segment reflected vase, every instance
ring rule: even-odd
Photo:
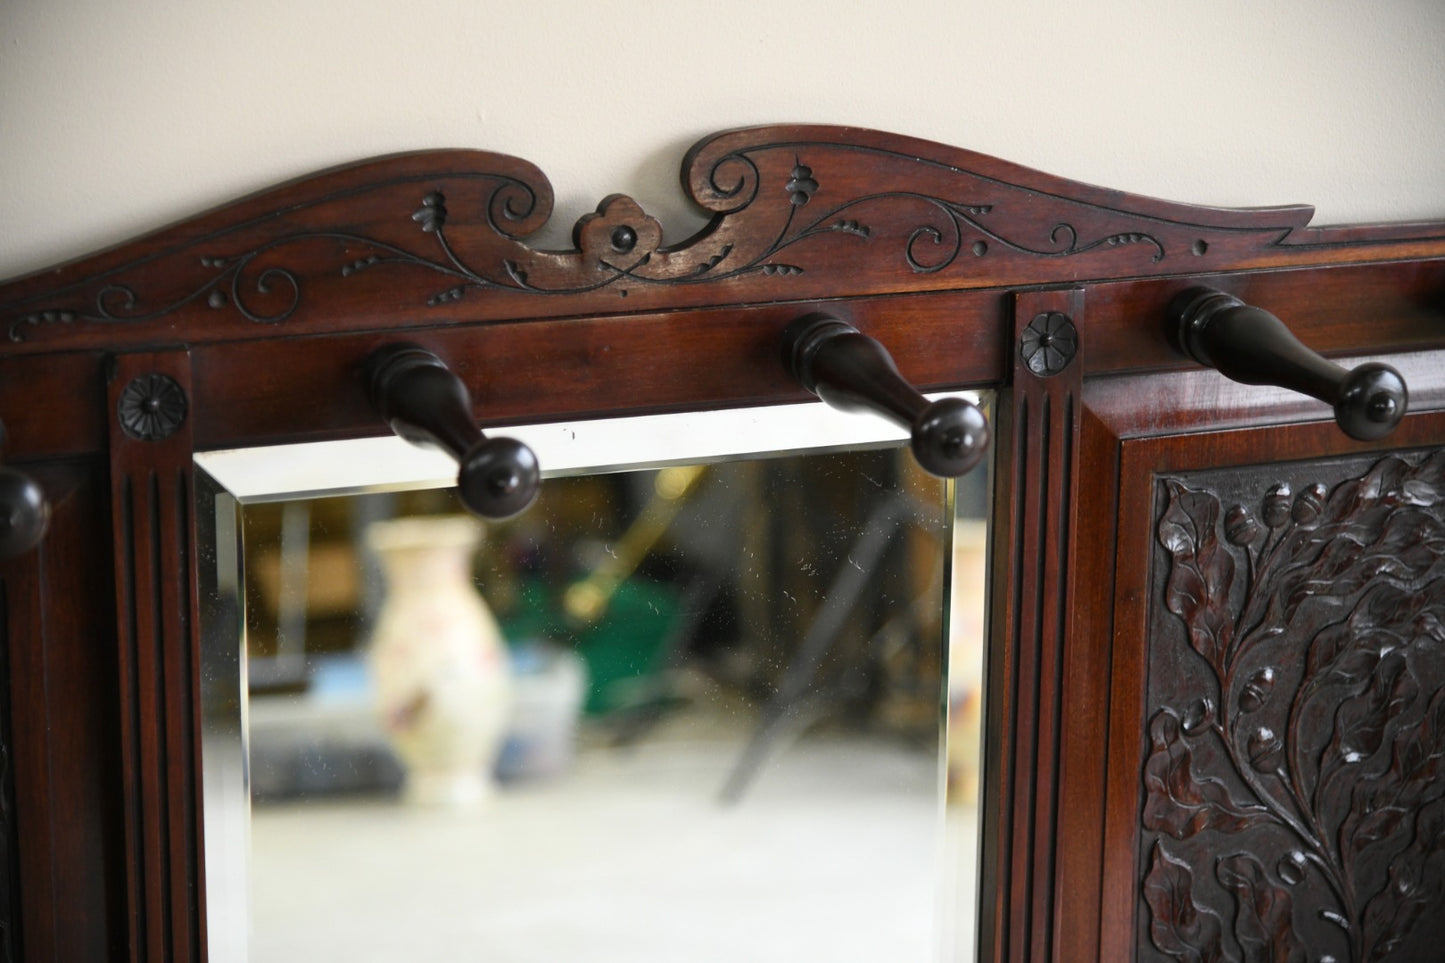
[[[507,730],[511,699],[509,664],[504,639],[496,620],[472,582],[471,560],[483,534],[481,524],[467,515],[404,518],[375,523],[367,528],[366,541],[379,560],[386,580],[386,595],[378,614],[369,654],[381,724],[406,773],[404,798],[420,805],[468,805],[483,801],[493,790],[493,767]]]

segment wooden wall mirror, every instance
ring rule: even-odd
[[[431,821],[385,831],[419,782],[380,762],[378,730],[421,718],[443,695],[394,704],[348,757],[305,755],[287,736],[318,721],[278,722],[309,694],[366,691],[367,591],[348,590],[347,644],[302,651],[300,677],[269,621],[309,591],[278,575],[271,590],[244,584],[313,527],[357,528],[386,513],[452,514],[433,487],[458,469],[446,456],[411,470],[388,426],[416,420],[375,399],[377,352],[407,350],[450,371],[463,399],[427,432],[472,464],[478,436],[531,439],[542,471],[540,501],[490,536],[466,573],[502,618],[516,662],[532,637],[579,658],[580,629],[510,605],[527,590],[592,581],[622,592],[609,559],[658,498],[684,502],[628,570],[630,605],[704,614],[616,633],[652,646],[618,691],[587,688],[572,776],[653,757],[581,754],[635,708],[651,730],[738,745],[719,711],[757,721],[809,651],[809,625],[840,617],[823,690],[842,691],[795,746],[820,746],[802,777],[829,777],[790,801],[794,835],[839,828],[861,799],[925,814],[904,833],[937,858],[906,884],[878,884],[904,845],[876,837],[876,852],[796,850],[802,900],[765,922],[745,914],[749,886],[784,885],[785,846],[712,864],[722,829],[637,859],[684,903],[695,856],[728,884],[711,939],[692,915],[683,934],[729,958],[754,958],[722,935],[730,927],[800,926],[766,941],[782,954],[838,936],[829,958],[1039,960],[1414,960],[1445,935],[1445,709],[1441,326],[1445,321],[1445,224],[1312,228],[1308,207],[1228,211],[1169,203],[1067,181],[963,150],[859,129],[792,126],[727,132],[702,140],[682,161],[683,188],[712,221],[679,245],[628,197],[610,196],[577,224],[570,251],[537,250],[527,242],[551,214],[551,187],[525,160],[467,150],[395,155],[303,178],[86,259],[0,285],[0,415],[7,432],[0,500],[14,553],[1,567],[0,947],[11,959],[275,959],[273,933],[244,899],[245,805],[260,788],[252,838],[340,839],[290,816],[325,811],[374,835],[414,835],[452,857]],[[500,922],[438,898],[437,931],[479,953],[628,906],[624,884],[591,864],[594,904],[533,903]],[[977,828],[959,848],[939,828],[963,679],[975,670],[983,706]],[[945,616],[961,592],[987,611],[977,671],[956,660]],[[476,813],[538,827],[543,782],[517,780]],[[659,749],[711,802],[720,790],[704,749],[686,740]],[[612,440],[574,459],[571,436],[654,415],[633,455]],[[664,935],[666,911],[580,936],[643,959],[624,934]],[[360,445],[360,468],[324,453],[325,481],[297,481],[311,445]],[[525,470],[477,468],[483,499],[526,488]],[[932,449],[975,462],[957,484],[919,471]],[[361,507],[306,502],[312,523],[278,498],[369,492]],[[765,436],[810,411],[844,427]],[[836,405],[878,406],[909,426],[820,406],[809,389]],[[393,945],[373,902],[369,946]],[[743,551],[769,554],[756,569],[720,564]],[[365,865],[361,849],[334,856],[331,872]],[[271,452],[270,475],[244,475],[258,452]],[[257,853],[250,871],[292,874]],[[867,541],[885,516],[897,537]]]

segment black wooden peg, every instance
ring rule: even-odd
[[[29,475],[8,466],[0,466],[0,561],[15,558],[33,549],[43,538],[48,527],[50,507],[42,489]],[[7,438],[4,425],[0,422],[0,448],[4,448]]]
[[[1181,293],[1169,306],[1170,323],[1181,350],[1193,359],[1240,383],[1278,386],[1301,392],[1333,406],[1337,424],[1351,438],[1370,441],[1388,435],[1404,417],[1408,402],[1407,384],[1396,370],[1384,364],[1366,363],[1349,370],[1332,363],[1302,344],[1276,316],[1224,292],[1200,286]]]
[[[535,500],[540,486],[539,463],[529,447],[511,438],[487,438],[472,419],[472,402],[467,388],[437,355],[414,344],[387,345],[370,355],[366,367],[371,404],[398,436],[414,444],[439,446],[459,461],[458,489],[462,502],[470,511],[485,518],[500,519],[519,514]]]
[[[958,477],[977,465],[986,453],[992,431],[978,406],[957,397],[930,402],[903,378],[883,345],[845,322],[825,314],[809,314],[792,323],[783,333],[782,356],[787,371],[804,387],[830,405],[841,410],[872,410],[911,430],[911,447],[921,467],[939,477]]]

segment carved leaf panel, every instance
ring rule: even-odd
[[[1214,959],[1233,961],[1402,961],[1426,958],[1445,940],[1445,500],[1445,451],[1200,473],[1163,479],[1159,487],[1146,694],[1150,741],[1143,766],[1140,960],[1183,959],[1179,933],[1205,938]],[[1221,920],[1218,950],[1199,920]]]

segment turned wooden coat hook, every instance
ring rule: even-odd
[[[783,333],[782,356],[787,371],[804,387],[830,405],[841,410],[872,410],[911,430],[911,447],[921,467],[939,477],[958,477],[976,466],[986,453],[992,431],[978,406],[957,397],[930,402],[902,377],[885,347],[845,322],[825,314],[809,314],[792,323]]]
[[[367,360],[367,379],[372,406],[398,436],[412,443],[439,446],[459,461],[458,489],[463,504],[474,514],[491,519],[507,518],[525,510],[536,498],[540,485],[538,461],[529,447],[511,438],[487,438],[472,420],[472,400],[466,387],[437,355],[416,345],[402,344],[380,348]]]
[[[1349,370],[1332,363],[1302,344],[1275,315],[1213,288],[1195,287],[1180,294],[1169,306],[1170,322],[1181,350],[1198,362],[1216,369],[1228,378],[1246,384],[1273,385],[1301,392],[1334,406],[1336,424],[1351,438],[1373,441],[1390,433],[1404,417],[1409,400],[1405,382],[1396,370],[1384,364],[1366,363]]]
[[[34,548],[43,538],[48,527],[50,507],[42,489],[30,476],[8,466],[0,466],[0,561],[17,557]],[[7,438],[4,424],[0,421],[0,449],[5,446]]]

